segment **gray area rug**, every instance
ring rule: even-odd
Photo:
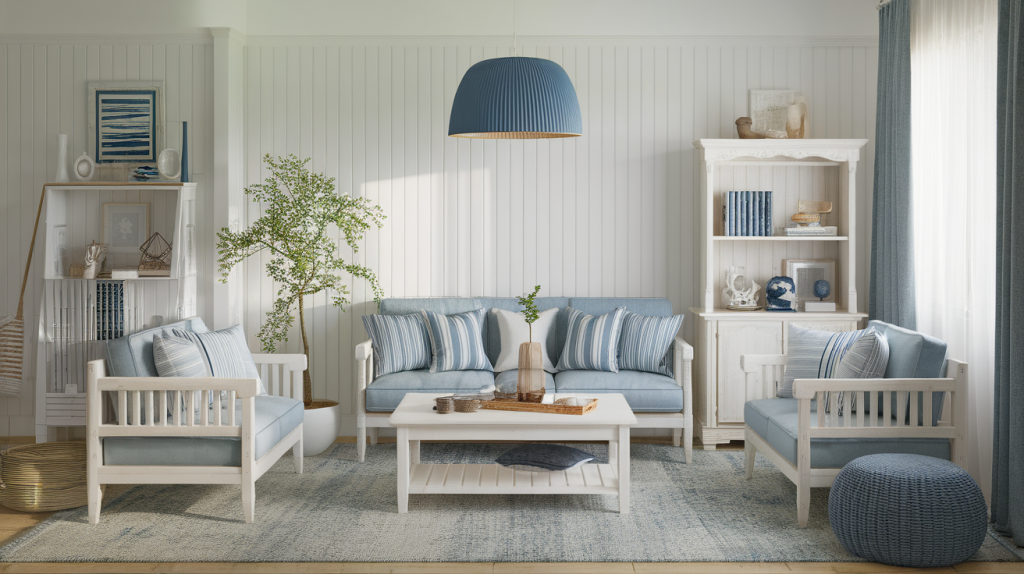
[[[138,486],[105,503],[99,526],[89,526],[85,507],[58,513],[24,536],[0,549],[0,561],[171,562],[210,561],[255,562],[346,561],[486,562],[583,561],[860,561],[841,546],[829,527],[827,512],[828,489],[813,489],[809,528],[797,528],[794,485],[760,456],[753,481],[744,480],[742,451],[694,452],[692,465],[683,461],[683,449],[669,446],[632,444],[632,513],[619,515],[616,497],[592,495],[412,495],[409,514],[397,515],[395,444],[368,446],[366,463],[356,463],[353,444],[338,444],[321,456],[306,459],[306,474],[295,475],[289,454],[257,482],[256,523],[244,523],[238,486]],[[423,462],[488,462],[515,445],[453,444],[423,444]],[[1013,561],[1019,558],[990,536],[973,560]],[[605,445],[575,445],[605,458]]]

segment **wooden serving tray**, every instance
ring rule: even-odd
[[[594,398],[589,401],[585,406],[576,406],[558,403],[552,404],[521,402],[509,399],[495,399],[480,402],[480,408],[483,409],[528,412],[535,412],[556,414],[581,415],[588,413],[596,409],[598,399]]]

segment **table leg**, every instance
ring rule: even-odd
[[[409,429],[406,427],[398,427],[397,432],[397,488],[398,510],[399,514],[407,513],[408,509],[410,474]]]
[[[629,513],[630,494],[630,427],[622,425],[618,430],[618,443],[617,456],[619,488],[619,501],[620,513],[625,514]]]
[[[411,464],[420,464],[420,440],[410,440],[410,448]]]
[[[608,464],[615,464],[617,460],[618,452],[618,441],[608,441]]]

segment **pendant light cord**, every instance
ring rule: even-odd
[[[513,0],[513,35],[514,41],[513,52],[513,56],[518,57],[517,42],[517,38],[516,15],[516,10],[517,4],[516,0]]]

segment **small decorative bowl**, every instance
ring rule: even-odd
[[[480,401],[475,399],[468,399],[456,398],[454,401],[454,407],[456,412],[469,413],[478,411],[480,406]]]
[[[454,404],[455,402],[453,397],[441,397],[436,399],[435,398],[437,413],[440,414],[447,414],[453,412]]]

